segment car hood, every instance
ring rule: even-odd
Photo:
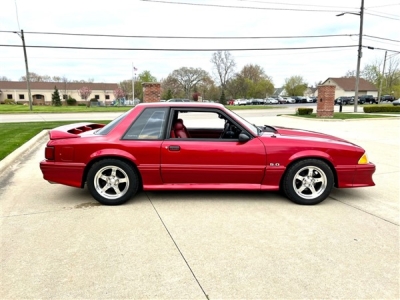
[[[344,139],[334,136],[317,132],[300,129],[289,128],[277,126],[274,126],[275,131],[275,135],[278,134],[281,136],[286,137],[298,138],[312,140],[323,140],[336,141],[354,145],[356,145]],[[266,132],[261,135],[267,135],[267,132]],[[268,136],[269,134],[270,136],[270,130],[269,132]]]

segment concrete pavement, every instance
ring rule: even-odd
[[[281,125],[318,131],[343,137],[365,148],[377,168],[374,178],[377,186],[357,189],[335,189],[329,198],[319,205],[308,207],[293,204],[278,193],[244,192],[143,192],[125,205],[114,207],[100,206],[87,191],[48,183],[42,179],[39,165],[47,136],[39,137],[34,146],[22,156],[18,157],[1,173],[0,188],[1,259],[0,294],[5,299],[41,298],[74,299],[106,299],[113,298],[138,299],[399,299],[399,236],[400,120],[376,120],[325,122],[259,115],[255,112],[246,112],[247,118],[257,124]]]

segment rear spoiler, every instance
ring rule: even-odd
[[[58,127],[49,131],[49,138],[52,140],[60,139],[75,138],[79,137],[81,133],[101,128],[105,126],[104,124],[82,123],[75,123],[77,124],[72,124]]]

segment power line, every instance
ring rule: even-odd
[[[391,4],[381,5],[369,7],[370,8],[378,8],[382,7],[395,6],[400,5],[399,3],[395,3]]]
[[[141,38],[148,39],[152,38],[157,39],[284,39],[307,38],[314,38],[337,37],[347,37],[356,36],[359,34],[342,34],[320,35],[315,35],[293,36],[232,36],[231,37],[227,36],[220,37],[214,36],[204,36],[200,37],[190,36],[156,36],[134,35],[123,35],[101,34],[72,33],[48,32],[33,32],[25,31],[24,34],[31,34],[54,35],[77,36],[104,37],[129,38]],[[0,31],[0,32],[15,33],[15,31]]]
[[[396,18],[387,16],[380,15],[375,13],[371,13],[365,12],[363,13],[366,14],[378,17],[389,19],[396,20],[400,20],[400,18]]]
[[[396,14],[392,14],[379,11],[369,9],[365,9],[369,11],[367,12],[371,12],[383,15],[385,15],[398,18],[398,15]]]
[[[306,7],[304,6],[315,7],[324,7],[335,8],[340,9],[338,8],[351,9],[358,9],[354,7],[335,6],[323,5],[302,4],[296,3],[289,3],[275,2],[255,0],[238,0],[236,1],[246,2],[250,2],[268,4],[286,5],[291,6],[301,6]]]
[[[358,45],[350,45],[328,46],[322,46],[300,47],[293,47],[271,48],[218,48],[190,49],[168,48],[128,48],[106,47],[85,47],[63,46],[52,46],[26,45],[26,48],[36,48],[59,49],[63,49],[86,50],[107,50],[130,51],[174,51],[178,52],[187,51],[187,52],[194,51],[252,51],[262,51],[285,50],[294,50],[317,49],[343,48],[355,47]],[[0,44],[0,47],[23,47],[20,45]]]
[[[377,47],[363,46],[365,48],[372,49],[381,50],[388,51],[396,53],[400,53],[400,51],[393,50],[382,48]]]
[[[387,38],[382,38],[374,36],[368,35],[364,35],[365,37],[369,37],[371,38],[385,40],[395,42],[400,42],[400,40],[389,39]]]
[[[243,9],[264,10],[273,10],[278,11],[276,10],[285,11],[294,11],[315,12],[333,12],[340,13],[343,11],[341,10],[326,10],[322,9],[318,10],[312,9],[306,9],[284,8],[272,8],[262,7],[240,6],[224,5],[212,4],[206,4],[181,2],[177,2],[158,0],[139,0],[141,1],[148,2],[152,2],[166,4],[184,5],[195,6],[211,7],[226,8],[236,8]],[[356,11],[353,12],[356,13]]]
[[[204,36],[200,37],[190,36],[155,36],[133,35],[124,35],[102,34],[79,33],[47,32],[33,32],[25,31],[25,34],[51,35],[77,36],[98,37],[128,38],[161,39],[218,39],[222,40],[229,39],[289,39],[312,38],[319,38],[342,37],[351,37],[358,36],[358,34],[345,34],[311,35],[287,36],[223,36],[219,37],[215,36]],[[363,35],[366,37],[396,42],[400,42],[400,40],[391,39],[368,35]],[[14,31],[6,31],[0,30],[0,33],[17,33]]]
[[[55,60],[100,60],[98,59],[105,60],[125,60],[132,61],[132,56],[126,57],[122,57],[120,56],[116,57],[108,56],[86,57],[66,56],[60,57],[38,56],[29,56],[34,59]],[[272,57],[281,56],[294,55],[293,54],[285,52],[279,53],[258,54],[244,55],[235,55],[235,58],[260,57]],[[323,49],[319,51],[303,51],[296,54],[297,55],[304,55],[324,53],[331,53],[347,51],[352,50],[348,48],[342,49]],[[175,59],[180,60],[187,59],[191,59],[203,58],[203,56],[182,56],[180,53],[179,56],[172,56],[168,55],[168,60]],[[20,59],[20,56],[2,56],[1,59]],[[152,60],[163,60],[167,58],[164,56],[152,56]]]

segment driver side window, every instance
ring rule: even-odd
[[[213,139],[217,140],[228,139],[238,139],[238,128],[231,123],[225,116],[217,111],[183,111],[175,111],[174,119],[172,123],[171,134],[170,138],[199,139],[206,139],[208,140]]]

